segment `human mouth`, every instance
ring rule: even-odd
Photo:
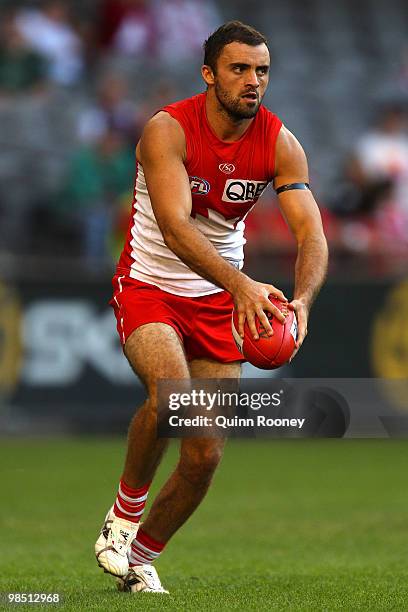
[[[257,101],[258,99],[258,97],[256,93],[254,92],[249,92],[240,97],[245,99],[253,101]]]

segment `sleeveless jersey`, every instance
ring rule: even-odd
[[[186,142],[186,159],[184,163],[190,182],[192,202],[191,216],[196,226],[214,246],[220,255],[239,269],[243,267],[244,219],[274,176],[276,138],[283,123],[263,105],[240,140],[233,142],[222,142],[212,130],[207,119],[205,105],[206,93],[166,106],[162,109],[176,119],[184,130]],[[177,295],[194,297],[212,294],[222,290],[217,286],[195,273],[166,246],[153,212],[142,166],[137,162],[133,210],[127,238],[117,269],[119,273],[155,285],[164,290]]]

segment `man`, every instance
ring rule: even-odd
[[[239,22],[230,22],[220,27],[206,42],[202,75],[207,87],[207,92],[166,107],[148,122],[136,150],[137,162],[134,214],[114,281],[113,304],[126,357],[147,388],[148,398],[130,424],[126,462],[115,503],[107,516],[96,546],[96,556],[101,567],[119,578],[121,590],[165,592],[152,564],[172,536],[184,523],[203,499],[221,457],[223,442],[219,439],[182,439],[177,467],[154,501],[147,519],[139,526],[149,487],[166,446],[166,440],[156,438],[157,381],[161,379],[210,378],[239,378],[242,356],[234,345],[231,333],[231,314],[234,304],[239,314],[239,333],[243,336],[245,319],[256,340],[255,315],[269,335],[273,334],[265,310],[283,322],[284,316],[267,298],[271,294],[285,302],[284,294],[274,286],[254,281],[242,273],[244,218],[268,183],[273,180],[279,195],[281,208],[295,236],[298,246],[294,299],[291,304],[297,315],[299,330],[297,351],[304,340],[310,307],[324,279],[327,265],[327,249],[318,208],[308,187],[307,163],[301,146],[275,115],[260,105],[268,83],[269,54],[264,35]]]

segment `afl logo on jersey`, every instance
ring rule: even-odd
[[[189,177],[190,182],[190,186],[192,194],[197,195],[204,195],[208,194],[210,190],[210,186],[209,182],[204,179],[194,176]]]
[[[235,171],[235,167],[234,164],[230,163],[223,163],[219,165],[219,170],[226,174],[230,174],[234,172]]]
[[[243,203],[247,202],[256,201],[262,194],[269,183],[262,181],[251,181],[243,179],[228,179],[225,184],[222,201],[227,202],[239,202]]]

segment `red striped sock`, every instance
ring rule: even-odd
[[[142,487],[138,488],[133,488],[127,485],[122,479],[120,482],[118,491],[113,510],[114,514],[119,517],[135,523],[139,522],[143,513],[148,495],[149,483]]]
[[[165,543],[159,542],[144,532],[142,528],[139,528],[135,539],[133,540],[129,556],[129,566],[131,567],[136,565],[151,564],[158,558],[165,546]]]

